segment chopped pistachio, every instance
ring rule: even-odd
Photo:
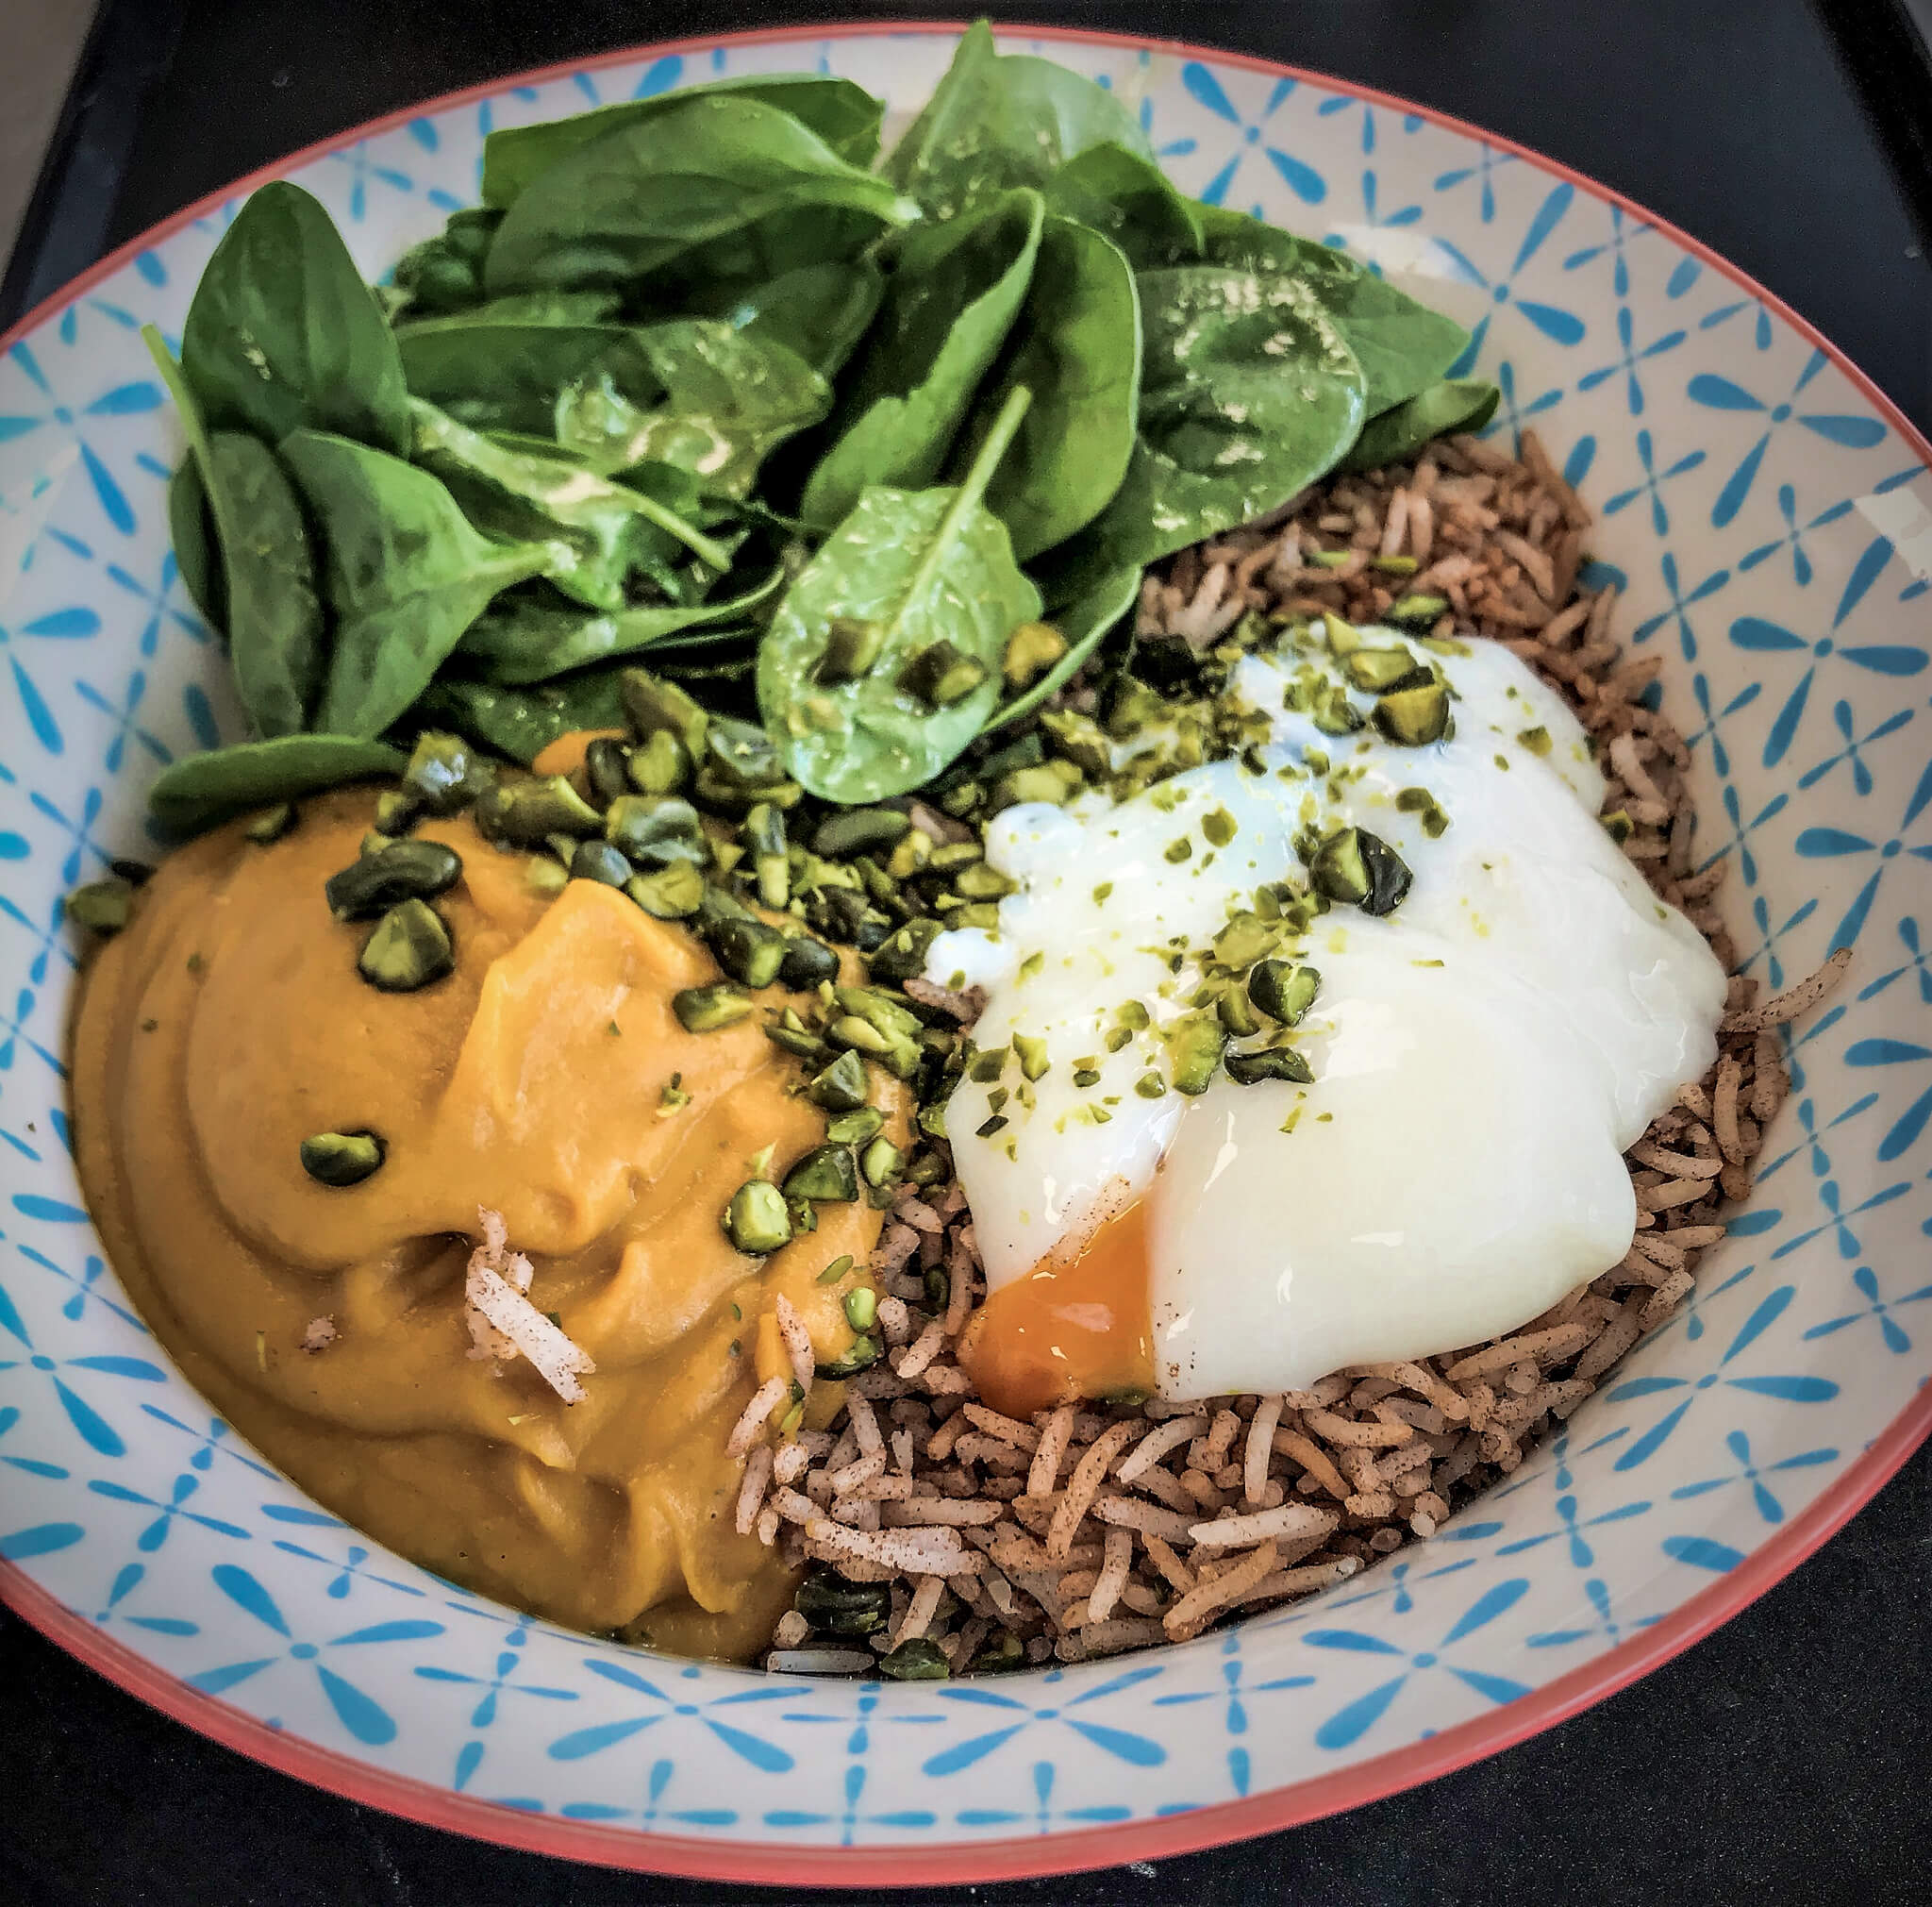
[[[876,1107],[862,1106],[837,1114],[827,1122],[826,1134],[829,1141],[845,1145],[863,1145],[874,1137],[883,1129],[884,1115]],[[842,1057],[857,1057],[849,1054]]]
[[[1284,1026],[1297,1026],[1312,1004],[1319,991],[1321,977],[1316,968],[1278,959],[1259,961],[1248,974],[1247,997],[1263,1014]]]
[[[852,1270],[855,1263],[852,1254],[841,1254],[827,1264],[817,1277],[816,1283],[823,1285],[837,1282]]]
[[[884,648],[887,627],[881,621],[849,616],[834,617],[827,626],[824,649],[820,667],[822,678],[831,681],[851,681],[868,673]]]
[[[1202,833],[1210,845],[1218,848],[1227,846],[1238,833],[1238,822],[1225,807],[1218,807],[1203,817],[1200,825]]]
[[[308,1175],[321,1183],[336,1188],[346,1188],[365,1180],[383,1164],[386,1154],[385,1143],[374,1132],[322,1132],[302,1140],[299,1149],[300,1163]]]
[[[1629,840],[1634,830],[1634,823],[1626,811],[1621,809],[1600,815],[1600,824],[1612,841],[1620,845]]]
[[[1197,1011],[1183,1015],[1162,1030],[1169,1051],[1174,1089],[1191,1096],[1205,1092],[1221,1060],[1226,1035],[1214,1014]]]
[[[1051,1067],[1046,1040],[1038,1036],[1015,1033],[1010,1044],[1018,1057],[1022,1073],[1028,1081],[1038,1081]]]
[[[377,923],[361,950],[358,962],[358,973],[373,986],[387,992],[413,992],[431,984],[454,971],[455,956],[450,935],[438,914],[422,899],[410,898],[389,910]]]
[[[1066,654],[1068,644],[1058,629],[1044,622],[1025,622],[1017,626],[1008,639],[1002,661],[1003,677],[1008,688],[1018,693],[1028,687]]]
[[[691,773],[691,757],[679,736],[667,728],[651,732],[627,755],[626,773],[630,786],[642,795],[660,796],[679,793],[688,785]]]
[[[1539,757],[1548,757],[1552,748],[1552,740],[1546,727],[1541,725],[1520,730],[1516,738],[1519,744]]]
[[[810,1081],[806,1095],[814,1103],[831,1112],[845,1112],[865,1107],[868,1096],[868,1082],[863,1062],[857,1050],[845,1050]]]
[[[852,1150],[847,1146],[826,1145],[809,1150],[786,1175],[782,1189],[787,1198],[832,1202],[850,1202],[858,1196],[858,1172]]]
[[[1390,621],[1399,624],[1433,624],[1449,607],[1447,599],[1440,594],[1409,594],[1397,601],[1386,611]]]
[[[860,1162],[862,1175],[868,1184],[875,1188],[887,1184],[898,1174],[904,1163],[904,1155],[900,1148],[882,1136],[876,1136],[867,1144]]]
[[[778,1187],[764,1179],[752,1179],[741,1186],[731,1198],[724,1214],[724,1228],[734,1247],[749,1254],[767,1255],[781,1248],[792,1236],[791,1218]]]
[[[245,838],[258,845],[272,845],[286,836],[296,825],[299,812],[292,802],[281,802],[263,811],[243,828]]]
[[[104,936],[111,935],[125,928],[131,915],[133,889],[127,882],[118,879],[108,879],[77,887],[67,895],[64,903],[65,916],[89,931]]]
[[[903,666],[898,677],[899,687],[934,708],[945,708],[974,693],[987,678],[986,665],[976,659],[966,655],[942,637],[921,649]]]
[[[843,1302],[843,1309],[848,1323],[855,1331],[861,1334],[869,1332],[877,1316],[877,1297],[875,1292],[869,1287],[861,1285],[847,1293]]]
[[[1423,746],[1443,739],[1452,729],[1449,693],[1441,683],[1432,681],[1382,695],[1372,713],[1375,726],[1387,739],[1402,746]]]
[[[694,1033],[718,1030],[741,1021],[753,1012],[754,1002],[738,988],[723,983],[680,990],[673,995],[673,1012],[686,1030]]]
[[[1362,646],[1350,653],[1345,660],[1345,670],[1352,683],[1362,692],[1380,694],[1431,680],[1432,677],[1426,666],[1417,662],[1406,648]]]
[[[696,913],[704,897],[704,879],[697,867],[690,862],[678,861],[648,874],[635,875],[625,883],[625,892],[645,912],[658,919],[682,919]]]
[[[1313,1076],[1306,1058],[1292,1046],[1277,1046],[1244,1051],[1230,1050],[1224,1057],[1224,1066],[1229,1078],[1239,1084],[1247,1085],[1266,1080],[1283,1080],[1305,1084],[1311,1082]]]

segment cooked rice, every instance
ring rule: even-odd
[[[1022,1423],[979,1401],[957,1359],[958,1339],[983,1292],[970,1218],[958,1184],[898,1195],[872,1260],[887,1357],[847,1385],[847,1406],[827,1432],[803,1431],[770,1454],[764,1430],[787,1384],[774,1379],[744,1411],[728,1447],[748,1460],[737,1516],[793,1564],[822,1560],[855,1580],[891,1583],[892,1618],[864,1648],[801,1648],[810,1634],[788,1613],[764,1664],[774,1672],[863,1673],[902,1639],[931,1636],[958,1676],[984,1661],[1073,1662],[1193,1636],[1223,1617],[1318,1593],[1441,1526],[1455,1509],[1518,1468],[1541,1436],[1572,1414],[1630,1348],[1672,1316],[1752,1183],[1752,1163],[1789,1087],[1780,1029],[1828,994],[1850,959],[1841,949],[1806,980],[1762,1002],[1755,979],[1733,976],[1712,1070],[1680,1093],[1627,1154],[1639,1227],[1626,1258],[1499,1341],[1336,1372],[1305,1391],[1184,1404],[1065,1405]],[[1596,743],[1610,811],[1630,818],[1625,852],[1661,898],[1683,911],[1730,971],[1738,953],[1714,905],[1728,861],[1693,869],[1689,746],[1668,718],[1641,700],[1660,664],[1656,655],[1629,661],[1608,632],[1618,591],[1577,592],[1591,517],[1528,430],[1518,460],[1466,435],[1431,444],[1414,466],[1339,478],[1257,524],[1178,556],[1144,582],[1136,628],[1207,647],[1250,609],[1378,623],[1401,595],[1439,593],[1450,605],[1429,633],[1501,640],[1563,696]],[[984,999],[912,981],[923,1002],[970,1021]],[[950,1292],[942,1313],[925,1314],[922,1271],[943,1263]],[[1417,566],[1407,577],[1376,568],[1373,559],[1408,556]],[[935,840],[951,824],[924,812]]]

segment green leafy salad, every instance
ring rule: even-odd
[[[1109,91],[1040,58],[1000,56],[982,22],[905,135],[881,158],[882,103],[847,80],[807,75],[727,80],[488,135],[478,206],[460,210],[371,289],[319,203],[292,183],[263,186],[245,204],[205,269],[175,357],[148,333],[189,439],[169,496],[175,548],[188,590],[222,633],[255,740],[175,762],[152,791],[157,820],[178,833],[358,778],[396,775],[425,732],[525,765],[565,732],[622,728],[641,696],[693,712],[658,729],[718,755],[661,777],[716,812],[850,810],[939,789],[1021,738],[1074,677],[1132,687],[1131,611],[1145,565],[1273,510],[1325,474],[1403,460],[1436,434],[1479,427],[1497,401],[1491,385],[1447,378],[1468,334],[1339,251],[1183,194],[1162,175],[1136,115]]]

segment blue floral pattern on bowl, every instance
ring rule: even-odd
[[[1924,443],[1839,360],[1747,284],[1634,210],[1517,151],[1395,104],[1236,59],[1074,35],[1038,44],[1130,99],[1181,185],[1320,237],[1414,283],[1473,327],[1467,364],[1501,384],[1500,441],[1531,423],[1598,511],[1598,576],[1622,582],[1628,639],[1664,656],[1664,697],[1691,744],[1702,798],[1701,859],[1734,862],[1722,895],[1749,972],[1774,988],[1845,943],[1857,956],[1850,984],[1787,1040],[1794,1091],[1769,1140],[1757,1196],[1687,1305],[1518,1473],[1428,1540],[1324,1597],[1157,1655],[958,1685],[811,1683],[659,1658],[558,1630],[468,1595],[364,1541],[259,1463],[184,1382],[127,1304],[82,1210],[69,1150],[61,1034],[77,967],[60,895],[148,844],[142,793],[160,764],[241,731],[220,651],[187,599],[168,547],[163,489],[180,441],[136,337],[149,319],[172,338],[234,199],[164,229],[32,322],[0,360],[0,1588],[158,1699],[285,1765],[471,1831],[638,1865],[830,1878],[822,1850],[913,1849],[947,1879],[1184,1847],[1381,1791],[1434,1766],[1418,1744],[1481,1753],[1561,1709],[1567,1688],[1613,1686],[1655,1626],[1690,1638],[1717,1580],[1790,1564],[1923,1432],[1932,1353],[1932,482]],[[925,94],[951,49],[937,32],[708,42],[512,83],[351,136],[286,168],[325,202],[372,276],[474,195],[485,132],[717,75],[818,64],[910,107]]]

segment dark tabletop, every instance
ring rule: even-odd
[[[1925,1450],[1820,1554],[1714,1636],[1602,1706],[1484,1764],[1348,1815],[1208,1854],[1085,1877],[901,1897],[933,1901],[1459,1903],[1471,1900],[1902,1904],[1932,1899],[1932,1449]],[[1412,97],[1520,140],[1619,189],[1717,248],[1818,326],[1932,431],[1932,287],[1924,255],[1932,217],[1932,75],[1896,0],[1035,0],[989,14],[1194,39],[1296,62]],[[666,0],[106,0],[0,298],[1,327],[108,250],[188,202],[291,150],[423,97],[532,66],[663,37],[818,19],[907,17],[916,6]],[[609,1873],[459,1841],[313,1791],[208,1743],[108,1684],[0,1611],[0,1907],[563,1907],[782,1898],[763,1892]]]

